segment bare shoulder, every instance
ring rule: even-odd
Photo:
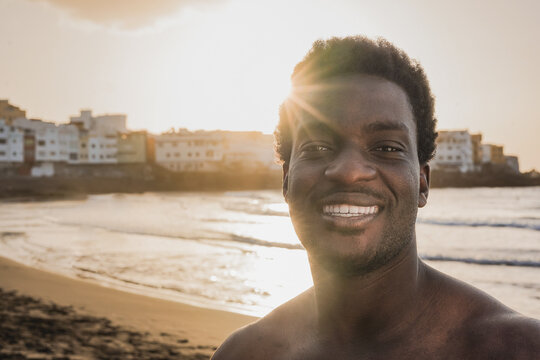
[[[491,359],[538,359],[540,352],[540,321],[522,315],[506,306],[488,294],[472,286],[430,268],[431,275],[438,285],[439,308],[445,309],[443,319],[444,323],[449,324],[447,343],[453,345],[461,354],[458,358]]]
[[[467,328],[462,332],[466,335],[471,346],[470,353],[477,354],[476,358],[488,357],[491,359],[537,359],[540,355],[540,321],[526,317],[511,310],[507,310],[474,319],[467,324]]]
[[[277,308],[263,318],[236,331],[219,347],[212,358],[213,360],[274,359],[293,351],[293,347],[298,346],[309,333],[315,314],[315,305],[312,288]]]

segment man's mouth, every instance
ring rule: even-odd
[[[359,206],[348,204],[331,204],[327,205],[324,205],[322,210],[324,215],[335,217],[362,217],[368,215],[374,215],[378,213],[379,209],[378,205],[368,206]]]
[[[340,231],[350,232],[363,231],[368,224],[377,219],[384,209],[384,203],[381,197],[375,196],[365,192],[336,192],[322,198],[319,209],[319,213],[323,222],[332,229]]]

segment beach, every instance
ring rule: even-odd
[[[181,359],[208,359],[219,344],[234,330],[257,318],[224,311],[201,308],[180,303],[129,293],[98,285],[86,280],[78,280],[25,266],[0,256],[0,315],[0,359],[90,359],[106,358],[115,359],[155,359],[175,357]]]
[[[81,359],[103,358],[134,359],[167,358],[208,359],[219,344],[234,330],[266,314],[274,308],[312,286],[307,254],[297,239],[288,214],[288,209],[279,191],[256,191],[120,194],[91,195],[82,199],[61,199],[45,201],[0,202],[0,314],[0,358]],[[540,187],[526,188],[435,189],[430,192],[430,203],[418,213],[417,240],[419,255],[428,265],[475,286],[526,316],[540,319],[540,217]]]

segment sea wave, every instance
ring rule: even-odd
[[[453,226],[480,227],[504,227],[522,229],[528,229],[538,231],[540,231],[540,224],[538,219],[522,219],[526,221],[497,221],[475,220],[466,220],[462,219],[454,220],[430,219],[423,218],[419,218],[417,221],[418,223],[434,225]],[[531,220],[536,220],[532,223]]]
[[[283,243],[279,242],[273,242],[259,239],[250,237],[241,236],[234,234],[230,234],[230,240],[238,242],[261,246],[274,247],[288,249],[304,249],[302,245],[300,244]]]
[[[459,257],[446,256],[436,255],[426,255],[424,254],[419,256],[424,260],[435,261],[445,261],[460,262],[469,264],[484,265],[509,266],[525,267],[529,267],[540,268],[540,262],[532,260],[503,259],[494,259]]]

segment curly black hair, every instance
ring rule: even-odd
[[[399,85],[406,93],[410,102],[416,123],[418,156],[420,164],[424,164],[433,158],[435,151],[436,129],[436,119],[434,115],[434,98],[431,92],[427,78],[420,64],[416,61],[410,59],[406,53],[383,38],[379,38],[375,41],[362,36],[352,36],[343,38],[334,37],[328,40],[317,40],[302,61],[295,66],[291,79],[293,88],[300,86],[311,85],[339,76],[351,74],[364,74],[378,76]],[[287,166],[290,158],[292,147],[291,121],[290,114],[286,109],[287,99],[280,107],[278,125],[274,133],[275,137],[275,149],[280,160]]]

